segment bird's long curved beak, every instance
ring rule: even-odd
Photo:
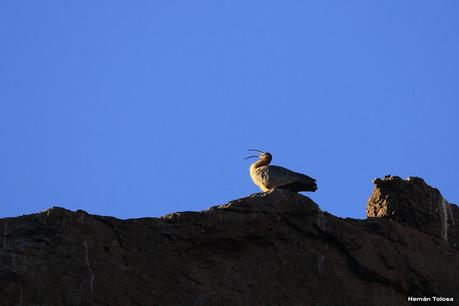
[[[250,149],[247,151],[255,151],[261,153],[265,153],[265,152],[255,149]]]
[[[246,160],[250,158],[259,158],[259,156],[254,156],[256,155],[252,156],[249,156],[244,159]]]

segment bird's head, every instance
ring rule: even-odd
[[[261,153],[259,155],[255,155],[251,156],[245,158],[246,160],[250,158],[259,158],[259,160],[262,160],[266,162],[266,164],[269,164],[271,162],[272,158],[272,157],[271,153],[267,152],[265,152],[258,150],[254,149],[250,149],[247,151],[253,151]]]

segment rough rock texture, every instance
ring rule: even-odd
[[[441,296],[459,299],[459,251],[439,237],[437,231],[424,231],[404,219],[372,218],[365,220],[341,219],[321,211],[317,205],[307,197],[287,191],[278,190],[270,193],[258,194],[201,212],[174,213],[160,218],[147,218],[126,220],[90,215],[83,211],[72,212],[61,208],[53,208],[38,214],[0,220],[0,232],[3,238],[0,244],[0,305],[6,305],[246,305],[410,305],[406,297]],[[392,205],[386,196],[392,190],[377,187],[369,206],[379,202],[376,193],[383,195],[389,210]],[[395,212],[400,211],[404,202],[399,196]],[[427,221],[436,223],[435,214]],[[425,199],[420,195],[413,205]],[[417,209],[411,213],[417,219]]]
[[[421,231],[443,240],[448,243],[457,248],[459,245],[459,227],[454,225],[459,223],[459,210],[457,206],[449,203],[444,199],[439,190],[426,184],[422,178],[410,177],[404,180],[397,176],[387,176],[382,179],[374,179],[375,188],[369,200],[367,208],[367,215],[369,218],[374,217],[384,217],[412,226]]]

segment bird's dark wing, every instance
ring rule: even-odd
[[[268,166],[266,171],[267,181],[269,188],[277,188],[284,189],[296,192],[303,191],[315,191],[317,188],[316,180],[306,175],[292,171],[288,169],[279,166],[271,165]]]
[[[264,166],[260,167],[255,170],[257,176],[261,182],[266,188],[271,189],[279,187],[279,186],[288,184],[294,182],[294,176],[291,176],[293,172],[287,169],[282,167],[269,165],[270,166]]]

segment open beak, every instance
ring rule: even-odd
[[[264,154],[265,152],[255,149],[250,149],[247,151],[251,151],[260,152],[258,153]],[[254,155],[252,156],[246,157],[245,160],[246,160],[250,158],[260,158],[261,154],[259,157],[258,155]]]

